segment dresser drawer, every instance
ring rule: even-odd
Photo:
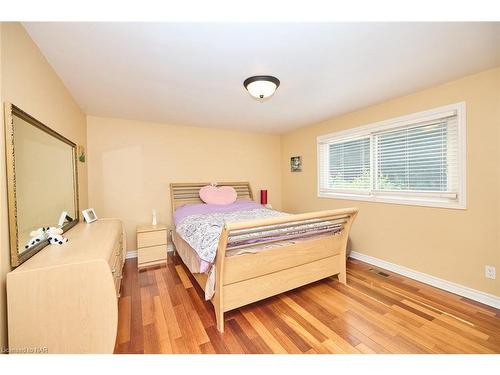
[[[167,250],[166,245],[159,245],[161,246],[156,246],[141,248],[138,249],[138,266],[145,265],[153,263],[161,263],[166,261],[167,257]]]
[[[147,232],[137,233],[137,247],[139,248],[155,246],[160,245],[167,245],[167,230],[160,230],[158,231],[153,231]]]
[[[123,248],[122,237],[120,236],[118,240],[115,243],[113,247],[113,252],[118,256],[120,256],[122,252]]]
[[[116,277],[115,280],[115,285],[116,295],[118,299],[121,295],[120,293],[121,283],[121,277]]]
[[[113,277],[117,277],[115,276],[121,274],[121,264],[120,257],[115,254],[113,254],[109,262],[112,274],[113,274]]]

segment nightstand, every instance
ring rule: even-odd
[[[138,268],[140,269],[145,267],[163,264],[166,264],[167,258],[167,225],[157,224],[159,225],[142,225],[137,227],[137,240],[138,262]]]

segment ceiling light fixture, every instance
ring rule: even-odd
[[[273,76],[265,75],[260,75],[258,76],[253,76],[246,79],[243,84],[245,88],[249,93],[250,95],[259,100],[262,101],[270,97],[274,94],[280,83],[279,79]]]

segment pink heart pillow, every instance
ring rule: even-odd
[[[208,204],[225,205],[230,204],[235,202],[237,198],[237,194],[234,188],[229,186],[223,186],[219,187],[208,185],[201,188],[199,192],[200,199],[204,202]]]

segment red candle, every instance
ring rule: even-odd
[[[267,203],[267,190],[261,190],[260,193],[260,201],[262,205],[266,205]]]

